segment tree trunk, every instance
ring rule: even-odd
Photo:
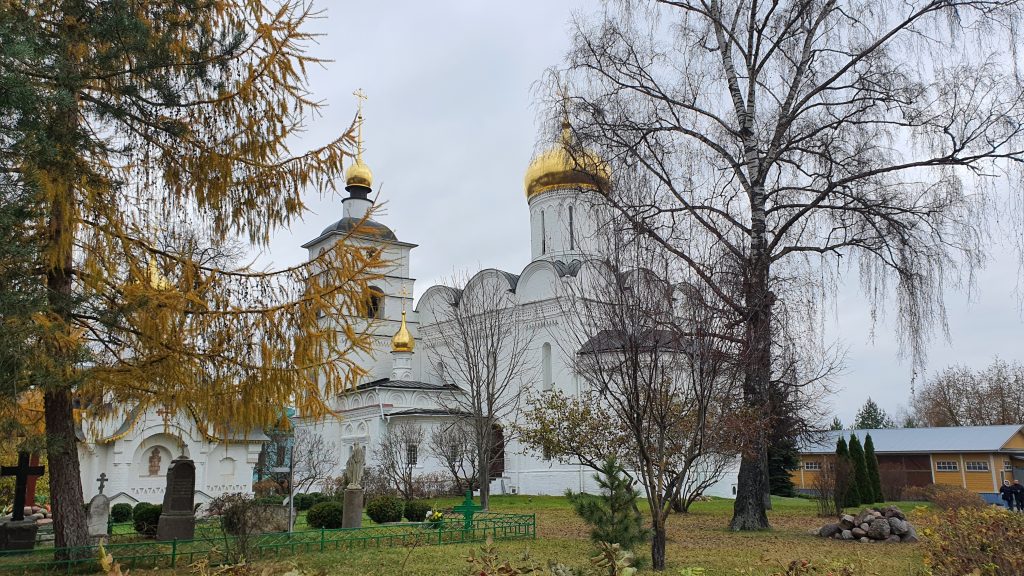
[[[44,393],[44,409],[47,437],[47,459],[55,541],[55,548],[88,546],[87,522],[83,506],[83,497],[72,409],[72,394],[68,388],[58,388]],[[83,551],[85,556],[89,555],[88,551]],[[59,554],[57,559],[63,559]]]
[[[485,440],[480,442],[480,446],[478,450],[478,480],[480,495],[480,503],[482,510],[489,510],[489,484],[491,456],[488,444]]]
[[[664,571],[665,567],[666,545],[667,536],[666,531],[665,521],[654,522],[651,546],[652,568],[657,571]]]
[[[40,158],[42,173],[54,190],[48,224],[48,246],[44,249],[52,260],[52,266],[47,270],[48,306],[52,313],[63,321],[64,337],[69,339],[73,329],[72,306],[73,245],[76,228],[76,184],[83,175],[74,162],[85,153],[78,149],[79,74],[75,66],[80,62],[83,42],[77,29],[79,20],[87,16],[92,9],[80,0],[63,4],[65,19],[60,26],[59,37],[65,48],[63,77],[58,81],[61,92],[76,100],[74,105],[65,105],[46,129],[56,148],[51,156]],[[73,413],[74,391],[68,377],[76,368],[78,350],[67,350],[57,343],[50,352],[60,368],[44,391],[44,418],[46,431],[47,461],[55,540],[54,547],[81,547],[89,544]],[[57,558],[75,556],[79,554],[56,554]],[[79,548],[79,552],[89,555],[86,549]]]
[[[765,418],[768,414],[769,402],[768,392],[771,374],[771,310],[773,299],[769,284],[769,261],[765,241],[764,188],[756,185],[751,192],[751,231],[750,254],[744,289],[745,305],[747,317],[742,356],[744,367],[744,405],[753,419],[755,428],[750,435],[742,455],[733,517],[730,523],[731,530],[761,530],[770,528],[766,512],[769,487],[768,483],[767,434]]]

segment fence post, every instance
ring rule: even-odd
[[[320,550],[321,552],[325,550],[325,530],[326,529],[322,528],[321,529]]]
[[[172,542],[171,561],[171,567],[172,569],[176,567],[176,551],[178,539],[174,539]]]

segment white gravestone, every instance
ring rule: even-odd
[[[90,500],[88,508],[87,520],[88,526],[88,533],[91,539],[105,538],[108,533],[108,528],[110,509],[110,499],[103,492],[104,485],[107,480],[106,474],[103,472],[97,480],[100,483],[99,488],[99,493]]]

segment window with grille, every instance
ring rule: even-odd
[[[985,472],[989,471],[989,466],[988,462],[984,461],[967,461],[965,464],[966,471],[979,472]]]
[[[822,469],[822,466],[820,462],[804,462],[803,464],[804,470],[813,471],[818,471]]]
[[[1003,470],[1006,471],[1012,471],[1013,469],[1012,464],[1010,460],[1004,460],[1003,466]]]
[[[418,446],[415,444],[407,444],[407,466],[416,466],[418,462]]]
[[[955,461],[936,461],[936,471],[959,471],[958,463]]]

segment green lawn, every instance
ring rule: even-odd
[[[848,543],[817,538],[808,532],[826,523],[825,519],[817,518],[813,501],[793,498],[773,498],[773,510],[769,513],[774,530],[755,533],[733,533],[726,529],[732,508],[730,500],[714,500],[696,503],[689,514],[672,516],[669,521],[668,574],[674,576],[684,568],[704,568],[707,575],[767,575],[785,572],[785,567],[794,560],[806,560],[824,567],[850,566],[856,575],[879,574],[894,576],[923,574],[922,551],[919,545],[903,544],[895,545]],[[353,550],[304,554],[293,559],[300,567],[314,571],[323,570],[327,575],[362,576],[378,575],[431,576],[465,575],[468,568],[465,557],[478,546],[466,544],[435,547]],[[537,513],[538,537],[534,541],[497,542],[498,549],[512,560],[528,551],[532,560],[541,564],[553,560],[570,565],[583,565],[592,553],[587,528],[573,513],[563,497],[498,496],[491,498],[493,512]],[[644,575],[652,574],[648,549],[638,550],[638,558]],[[443,507],[456,505],[461,498],[446,498],[433,501]],[[908,514],[921,503],[898,503]]]

